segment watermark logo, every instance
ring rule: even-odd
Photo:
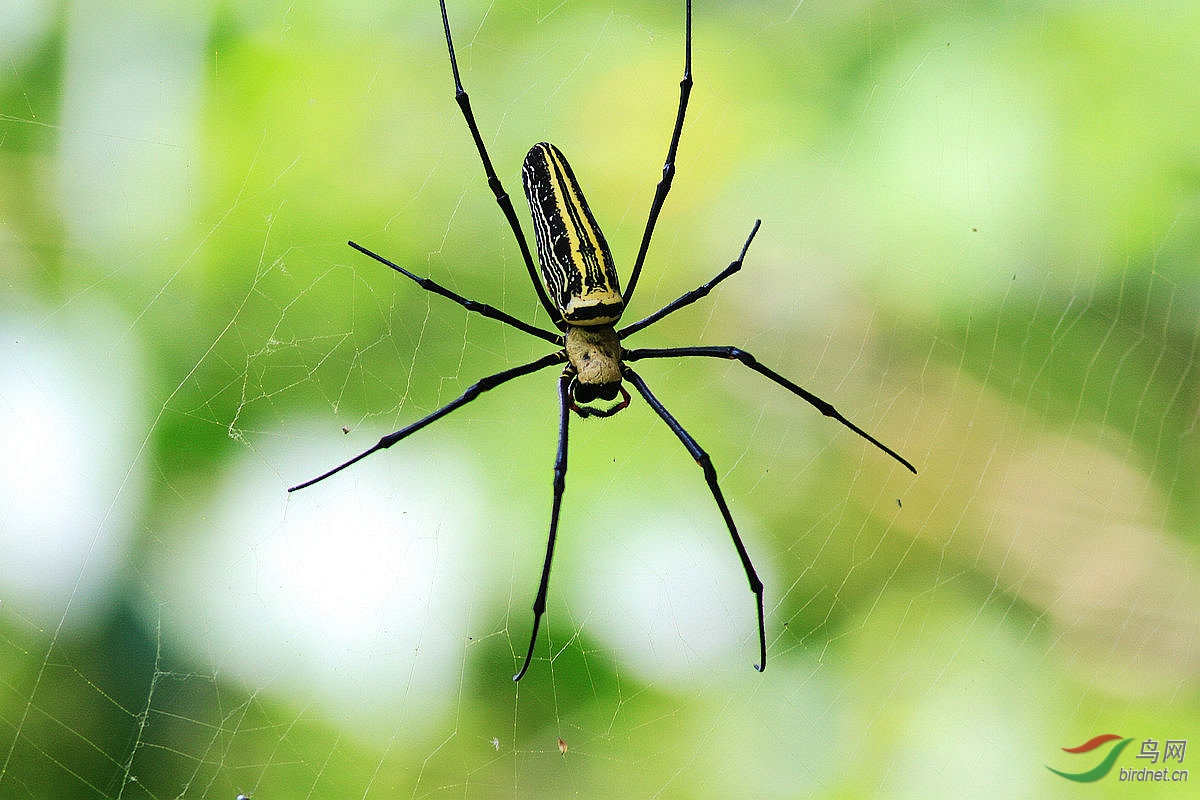
[[[1078,782],[1091,782],[1099,780],[1110,772],[1116,760],[1122,751],[1133,739],[1109,733],[1097,736],[1078,746],[1062,748],[1065,752],[1076,754],[1083,754],[1090,753],[1110,742],[1119,740],[1119,743],[1113,746],[1098,764],[1086,771],[1073,773],[1057,770],[1047,765],[1047,769],[1064,778]]]
[[[1187,739],[1167,739],[1163,741],[1149,738],[1142,741],[1140,751],[1135,758],[1149,761],[1158,767],[1119,768],[1117,775],[1120,782],[1182,782],[1188,779],[1188,770],[1168,768],[1168,762],[1175,761],[1182,765],[1186,753]],[[1078,746],[1062,748],[1064,752],[1076,755],[1092,754],[1091,759],[1101,758],[1094,766],[1081,772],[1067,772],[1045,765],[1052,772],[1071,781],[1085,783],[1097,781],[1106,776],[1111,772],[1119,756],[1134,739],[1107,732],[1097,736]],[[1105,746],[1115,741],[1103,756]]]

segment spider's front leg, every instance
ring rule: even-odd
[[[560,416],[558,444],[554,468],[552,512],[546,550],[539,585],[533,606],[534,618],[528,649],[521,667],[513,678],[517,682],[524,676],[530,665],[538,634],[541,619],[545,611],[549,577],[551,569],[567,469],[569,417],[572,404],[571,391],[573,376],[569,369],[559,378],[559,394]]]
[[[516,378],[562,362],[565,356],[562,350],[547,355],[525,364],[482,378],[465,390],[463,394],[433,412],[401,429],[382,437],[375,445],[352,458],[314,478],[288,488],[287,492],[294,492],[316,484],[347,468],[374,453],[388,448],[457,409],[471,402],[485,392]]]
[[[743,567],[751,589],[756,599],[758,629],[760,648],[760,661],[753,666],[760,672],[765,669],[766,651],[764,609],[764,586],[755,569],[737,528],[719,485],[716,473],[709,456],[648,388],[643,379],[629,367],[624,367],[624,375],[634,385],[645,400],[667,425],[693,457],[703,471],[706,482],[726,524]]]
[[[824,415],[835,420],[888,455],[912,473],[917,474],[916,468],[906,459],[842,415],[833,405],[759,362],[751,353],[734,346],[685,346],[683,347],[635,349],[624,352],[624,356],[627,361],[652,358],[675,358],[692,356],[709,357],[736,360],[804,400]]]

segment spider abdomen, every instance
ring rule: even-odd
[[[552,300],[568,326],[611,325],[620,319],[624,306],[610,249],[580,189],[572,170],[560,150],[552,144],[542,142],[533,146],[526,156],[522,170],[523,182],[531,210],[537,250],[543,277]]]

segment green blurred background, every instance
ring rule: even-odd
[[[556,418],[553,370],[500,388],[388,452],[292,497],[284,492],[456,396],[475,379],[545,353],[542,343],[430,295],[344,246],[349,237],[458,291],[545,326],[512,237],[494,203],[457,107],[435,3],[16,2],[0,8],[0,471],[0,796],[11,798],[673,797],[1059,797],[1071,790],[1125,796],[1115,773],[1082,790],[1045,770],[1085,771],[1099,758],[1061,752],[1103,732],[1136,738],[1117,764],[1137,769],[1141,741],[1194,738],[1197,729],[1200,271],[1200,8],[1188,3],[697,3],[694,36],[696,84],[674,185],[629,317],[635,319],[711,277],[735,256],[756,217],[764,222],[742,272],[702,303],[639,334],[630,345],[736,344],[817,393],[918,465],[917,477],[736,362],[644,362],[638,370],[711,455],[766,588],[769,663],[757,674],[753,600],[699,469],[640,399],[611,420],[575,420],[559,549],[538,654],[519,686],[509,679],[524,652],[548,519]],[[560,3],[453,1],[449,9],[463,74],[486,142],[523,219],[518,165],[532,142],[551,139],[568,155],[626,276],[664,155],[682,70],[682,4],[571,0]],[[1140,797],[1184,797],[1179,783],[1136,786]]]

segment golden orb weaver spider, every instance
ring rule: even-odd
[[[629,381],[698,463],[731,537],[756,600],[760,659],[755,669],[766,669],[766,644],[762,585],[721,491],[711,459],[628,364],[642,359],[694,357],[733,358],[789,391],[876,446],[915,474],[913,465],[840,414],[833,406],[757,361],[751,354],[734,346],[693,346],[626,350],[622,340],[704,297],[718,284],[739,270],[762,221],[755,222],[736,259],[711,280],[642,319],[619,329],[615,327],[635,290],[661,210],[675,177],[675,161],[692,85],[692,0],[686,0],[684,66],[678,105],[661,177],[657,185],[627,287],[621,292],[611,253],[565,157],[553,144],[536,143],[525,158],[521,175],[531,210],[541,274],[540,279],[516,212],[492,164],[461,81],[444,0],[439,1],[457,102],[479,154],[488,184],[513,233],[537,296],[559,332],[547,331],[516,318],[492,306],[466,298],[351,241],[348,245],[408,278],[423,289],[450,299],[465,308],[556,345],[556,351],[529,362],[480,379],[455,399],[413,423],[381,438],[374,446],[329,471],[287,490],[293,492],[323,480],[377,451],[386,449],[494,388],[519,377],[557,364],[566,364],[558,381],[559,428],[549,533],[540,580],[533,607],[534,617],[527,653],[513,681],[521,680],[530,666],[546,601],[567,469],[569,419],[572,412],[582,418],[612,416],[629,405],[631,398],[623,383]]]

